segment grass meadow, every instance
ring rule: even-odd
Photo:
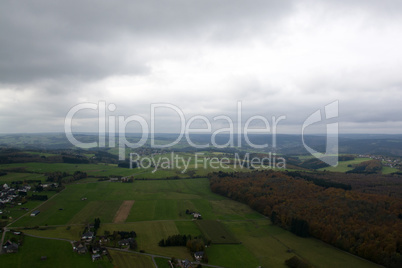
[[[355,158],[354,160],[346,161],[339,161],[337,166],[335,167],[328,167],[319,169],[317,169],[321,171],[325,170],[335,172],[346,172],[353,169],[354,168],[353,166],[365,161],[372,160],[369,158]],[[350,167],[347,166],[351,165],[350,166]]]
[[[193,260],[192,256],[186,247],[159,247],[157,242],[175,234],[181,234],[197,236],[204,232],[213,238],[229,237],[242,244],[213,244],[207,248],[209,263],[226,267],[285,267],[284,261],[295,255],[307,260],[316,267],[378,267],[373,264],[332,247],[315,239],[298,237],[285,230],[272,225],[268,219],[245,205],[212,193],[207,179],[183,179],[181,180],[136,180],[132,183],[124,183],[100,182],[68,185],[66,189],[40,207],[41,213],[35,217],[26,216],[14,223],[14,227],[22,227],[43,226],[39,229],[24,230],[28,233],[40,236],[65,238],[74,240],[79,239],[85,223],[97,217],[101,218],[101,226],[97,233],[101,235],[106,231],[133,231],[137,233],[138,250],[165,256]],[[125,222],[116,224],[111,221],[124,200],[135,201]],[[134,255],[128,259],[119,252],[116,256],[115,266],[126,267],[137,259]],[[191,215],[185,213],[186,209],[202,213],[203,220],[193,220]],[[148,260],[142,259],[137,262],[148,266]],[[65,251],[72,252],[70,244],[66,243]],[[4,259],[17,258],[10,255]],[[75,262],[83,261],[77,256]],[[76,264],[70,266],[90,267]],[[48,256],[54,256],[49,251]],[[86,197],[85,202],[80,199]],[[16,263],[17,259],[10,261]],[[291,253],[286,252],[290,249]]]
[[[38,179],[45,180],[46,178],[43,173],[62,171],[72,174],[77,171],[86,172],[89,177],[97,178],[98,177],[129,176],[134,176],[135,178],[156,179],[161,179],[169,177],[175,177],[184,178],[189,177],[188,171],[193,172],[196,176],[205,176],[209,173],[221,170],[226,171],[241,171],[246,172],[251,170],[241,167],[238,162],[235,166],[227,164],[227,168],[222,168],[219,163],[214,162],[213,167],[210,166],[210,158],[220,157],[220,155],[208,153],[195,155],[190,153],[174,153],[180,159],[176,162],[170,153],[151,156],[143,156],[151,158],[156,162],[160,161],[158,167],[147,167],[150,162],[144,161],[145,167],[135,168],[136,169],[119,168],[114,164],[106,164],[102,163],[96,164],[80,164],[58,163],[41,163],[37,162],[29,163],[23,163],[5,164],[0,167],[0,170],[5,170],[12,173],[4,176],[0,177],[0,182],[10,182],[14,180],[20,180],[33,178]],[[24,168],[28,173],[18,173],[12,172],[12,169]],[[182,160],[189,164],[188,169],[185,170]],[[162,165],[165,160],[169,160],[169,165]]]
[[[352,170],[355,166],[356,165],[362,162],[371,160],[371,158],[355,158],[354,160],[346,161],[339,161],[338,165],[335,167],[329,167],[318,169],[321,171],[325,170],[333,172],[346,172]],[[385,166],[383,166],[381,172],[383,174],[388,174],[399,171],[398,170],[398,169]]]
[[[167,259],[161,258],[154,258],[156,263],[158,267],[159,268],[171,268],[170,264],[169,264]]]
[[[374,267],[381,267],[376,264],[367,261],[335,248],[314,238],[301,238],[277,226],[271,224],[269,220],[251,220],[253,221],[231,222],[226,222],[226,226],[238,237],[244,246],[252,252],[262,267],[287,267],[283,262],[295,255],[307,261],[315,267],[357,267]]]
[[[137,235],[138,250],[143,250],[147,253],[150,253],[162,255],[170,257],[174,256],[178,258],[187,259],[193,259],[189,252],[185,247],[159,247],[158,242],[162,239],[166,238],[171,235],[180,234],[179,229],[174,221],[168,220],[164,220],[162,221],[147,221],[130,223],[120,224],[101,224],[101,229],[100,227],[99,233],[103,234],[105,230],[112,232],[113,231],[135,231]],[[190,221],[188,221],[189,224],[194,224]]]
[[[1,267],[19,267],[23,268],[28,267],[39,267],[43,268],[63,267],[67,268],[72,267],[82,267],[111,268],[114,266],[106,258],[93,263],[89,254],[79,255],[73,252],[71,243],[64,241],[51,240],[35,238],[25,236],[23,246],[20,248],[18,253],[8,254],[1,255],[0,259]],[[41,256],[46,256],[48,260],[41,260]]]
[[[72,174],[77,171],[85,172],[90,176],[98,177],[113,176],[130,176],[139,171],[135,169],[119,168],[114,164],[80,164],[58,163],[47,163],[33,162],[31,163],[26,163],[4,164],[1,166],[1,170],[11,170],[17,168],[23,168],[30,174],[38,176],[44,173],[55,172],[59,171],[66,172]]]
[[[140,268],[144,268],[155,267],[152,261],[151,257],[143,255],[124,252],[119,251],[115,250],[109,250],[109,253],[113,260],[113,263],[114,267],[123,268],[129,268],[133,267]]]
[[[220,222],[215,220],[199,220],[195,222],[203,234],[207,239],[212,241],[213,244],[238,244],[239,242],[233,234],[226,229],[224,225]]]
[[[45,181],[46,177],[42,174],[28,173],[23,173],[7,172],[7,175],[1,176],[0,177],[0,184],[4,184],[5,183],[9,184],[13,181],[35,180],[37,180]]]
[[[395,168],[384,166],[383,166],[381,171],[383,175],[384,174],[390,174],[396,172],[400,171],[399,170]]]

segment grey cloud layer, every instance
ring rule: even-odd
[[[31,1],[11,1],[2,1],[0,12],[0,132],[62,131],[64,114],[77,103],[105,100],[118,106],[118,112],[123,115],[149,114],[149,104],[155,102],[167,102],[175,104],[190,114],[203,114],[210,117],[222,114],[234,116],[237,100],[244,101],[245,116],[260,114],[271,116],[287,115],[287,125],[298,126],[311,113],[334,100],[340,100],[340,118],[347,131],[356,131],[366,123],[365,131],[381,132],[382,123],[387,132],[394,121],[394,133],[402,132],[399,101],[402,97],[402,54],[399,48],[402,44],[402,21],[400,17],[402,2],[397,0],[306,1],[239,1],[188,0],[176,1],[56,1],[49,0]],[[92,121],[85,126],[97,126]]]
[[[3,1],[0,13],[0,59],[0,81],[5,82],[16,83],[48,78],[69,78],[77,76],[79,78],[99,78],[115,74],[127,74],[134,75],[147,72],[146,59],[141,57],[141,49],[159,40],[191,39],[201,35],[214,33],[218,36],[233,36],[250,31],[257,27],[259,19],[266,16],[274,21],[290,11],[290,1],[256,1],[251,4],[243,1],[163,1],[163,5],[160,1],[50,1]],[[127,37],[133,41],[130,53],[138,54],[137,61],[128,63],[123,60],[127,52],[118,46]]]

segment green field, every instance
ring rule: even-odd
[[[253,252],[252,252],[243,245],[223,244],[214,245],[206,249],[207,255],[208,255],[209,263],[210,264],[218,265],[224,267],[236,268],[251,267],[256,267],[260,266],[258,259],[254,256]],[[271,265],[265,267],[276,267]]]
[[[25,203],[19,203],[22,205],[14,204],[16,205],[12,205],[8,204],[2,209],[3,213],[2,215],[6,216],[10,220],[15,220],[24,215],[30,213],[28,212],[32,210],[43,203],[43,201],[32,200]],[[43,191],[39,194],[43,195],[47,195],[49,199],[50,198],[57,193],[54,191]],[[28,211],[24,210],[28,208]]]
[[[113,263],[114,267],[123,268],[129,268],[133,267],[140,268],[144,268],[155,267],[152,261],[151,257],[139,254],[128,253],[115,250],[109,250],[109,253],[113,260]]]
[[[74,216],[69,222],[69,224],[82,224],[90,222],[94,220],[94,218],[100,218],[104,222],[112,222],[115,214],[121,205],[122,201],[118,200],[114,201],[91,201],[87,202],[85,206],[77,213]]]
[[[205,237],[209,240],[211,240],[213,244],[238,244],[239,242],[233,234],[226,229],[224,225],[220,222],[215,220],[197,220],[196,223],[199,228]]]
[[[175,223],[178,230],[180,234],[185,235],[190,235],[193,237],[198,236],[202,234],[200,230],[195,223],[195,221],[176,221]]]
[[[22,229],[23,232],[29,234],[42,237],[59,238],[78,241],[80,238],[83,232],[85,225],[69,225],[67,226],[45,227],[38,228],[34,229]]]
[[[171,268],[171,266],[169,264],[167,259],[161,258],[154,258],[156,263],[158,267],[159,268]]]
[[[389,174],[400,171],[398,169],[385,166],[383,166],[381,171],[383,175],[384,174]]]
[[[186,209],[196,210],[202,214],[204,219],[252,219],[264,217],[244,205],[224,198],[218,195],[211,193],[206,179],[186,179],[188,180],[138,181],[131,183],[113,183],[105,182],[70,185],[53,199],[47,202],[38,209],[42,212],[35,217],[26,216],[13,224],[13,226],[29,227],[38,226],[75,224],[84,223],[96,217],[100,218],[103,223],[111,222],[122,201],[127,200],[136,200],[127,218],[126,222],[157,220],[191,219],[190,215],[185,214]],[[85,202],[80,199],[86,197]]]
[[[176,225],[175,221],[147,221],[130,223],[118,224],[101,224],[101,227],[99,231],[100,234],[103,234],[105,230],[111,231],[135,231],[137,235],[138,250],[143,250],[147,253],[150,253],[162,255],[170,257],[174,256],[178,258],[191,259],[191,255],[185,247],[159,247],[158,242],[162,239],[166,238],[171,235],[180,234],[180,232]]]
[[[358,164],[362,162],[371,160],[371,158],[355,158],[354,160],[346,161],[339,161],[338,165],[335,167],[329,167],[318,169],[320,171],[325,171],[323,170],[334,172],[346,172],[351,170]],[[399,171],[398,170],[398,169],[385,166],[383,166],[381,172],[383,174],[388,174]]]
[[[58,163],[42,163],[38,162],[28,163],[23,163],[5,164],[0,167],[0,170],[4,170],[8,172],[13,172],[13,176],[8,175],[0,177],[0,182],[2,182],[2,177],[4,177],[4,181],[10,181],[22,176],[14,175],[19,173],[16,173],[11,170],[23,168],[28,172],[22,174],[31,174],[27,177],[39,177],[44,180],[45,178],[42,174],[44,173],[60,171],[66,172],[72,174],[77,171],[85,172],[91,177],[135,176],[133,178],[162,179],[172,177],[187,178],[190,176],[187,172],[194,171],[194,175],[201,176],[205,176],[211,172],[216,172],[220,170],[227,171],[240,171],[247,172],[251,170],[238,165],[237,163],[236,167],[227,164],[228,168],[223,168],[219,165],[215,164],[216,168],[210,167],[208,161],[206,166],[204,168],[204,158],[212,157],[216,158],[220,154],[213,154],[197,155],[198,159],[197,164],[195,155],[190,153],[175,153],[175,156],[178,156],[180,160],[177,164],[176,161],[167,168],[161,165],[157,168],[151,167],[128,169],[130,168],[118,168],[116,164],[108,164],[104,163],[92,164],[80,164]],[[171,153],[153,156],[155,162],[162,157],[171,161]],[[181,161],[182,159],[186,161],[189,159],[189,166],[186,171]]]
[[[339,161],[337,166],[335,167],[328,167],[319,169],[317,169],[321,171],[325,170],[335,172],[346,172],[353,169],[354,168],[353,166],[365,161],[372,160],[369,158],[355,158],[354,160],[346,161]],[[349,164],[352,167],[348,167]]]
[[[35,180],[38,180],[45,181],[46,177],[42,174],[28,173],[23,173],[7,172],[7,175],[1,176],[0,177],[0,184],[8,183],[8,184],[12,182],[13,181]]]
[[[271,224],[268,219],[245,205],[212,193],[207,179],[183,179],[181,180],[137,180],[132,183],[118,183],[104,182],[72,184],[40,207],[41,213],[35,217],[26,216],[15,222],[12,227],[43,226],[38,229],[24,230],[30,234],[47,237],[54,237],[75,240],[79,239],[85,224],[98,216],[101,220],[101,227],[97,233],[101,235],[106,231],[133,231],[137,233],[138,250],[143,250],[147,253],[192,260],[192,256],[186,247],[159,247],[157,242],[171,235],[182,234],[196,236],[204,233],[217,243],[240,242],[242,244],[213,244],[207,248],[209,263],[226,267],[256,267],[260,264],[264,267],[284,267],[285,260],[296,255],[310,262],[316,267],[349,267],[349,263],[356,267],[377,267],[375,265],[332,247],[317,240],[301,238]],[[125,223],[116,224],[112,223],[115,214],[124,200],[136,200]],[[202,213],[203,220],[193,220],[191,215],[185,213],[186,209]],[[126,260],[118,254],[119,265],[127,265],[132,260]],[[68,252],[72,252],[70,244],[66,243],[68,247]],[[53,258],[53,252],[46,253]],[[287,253],[287,249],[292,249],[292,253]],[[86,267],[77,263],[76,267]],[[12,256],[3,256],[9,260]],[[86,197],[85,202],[80,199]],[[41,241],[55,241],[39,239]],[[0,261],[4,260],[2,255]]]
[[[35,173],[44,173],[60,171],[66,172],[72,174],[76,171],[80,171],[85,172],[90,176],[98,176],[100,177],[117,175],[115,176],[130,176],[139,171],[135,169],[117,168],[117,165],[109,164],[79,164],[57,163],[26,163],[6,164],[2,165],[0,169],[3,170],[11,170],[17,168],[23,168],[27,171]],[[35,175],[40,175],[38,174],[32,174]]]
[[[230,229],[241,240],[243,245],[253,253],[263,267],[287,267],[284,263],[284,261],[296,255],[300,258],[304,259],[313,265],[313,267],[326,267],[330,268],[343,267],[379,267],[378,265],[354,256],[331,246],[316,239],[310,238],[301,238],[277,226],[273,225],[268,220],[253,220],[255,221],[233,222],[227,222],[226,224]]]
[[[1,267],[19,267],[23,268],[28,267],[47,267],[51,268],[56,267],[92,267],[101,268],[114,267],[106,258],[93,263],[90,254],[80,255],[73,252],[70,242],[34,238],[25,236],[23,246],[19,248],[19,253],[7,254],[0,256]],[[41,256],[46,256],[48,260],[41,260]]]

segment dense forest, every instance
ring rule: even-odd
[[[396,173],[391,174],[369,173],[350,173],[330,172],[324,171],[320,172],[292,171],[284,171],[285,174],[294,178],[300,178],[312,182],[318,186],[340,188],[357,191],[364,193],[371,193],[402,198],[402,174]]]
[[[255,171],[247,173],[231,173],[219,172],[210,175],[210,183],[212,191],[249,205],[254,209],[270,217],[273,223],[285,228],[300,236],[312,236],[344,250],[388,267],[402,267],[402,198],[380,194],[370,194],[339,187],[332,187],[330,183],[326,185],[320,185],[321,181],[317,183],[312,179],[308,179],[283,172],[267,171]]]
[[[371,160],[360,163],[352,170],[346,172],[348,173],[365,173],[369,174],[374,173],[381,171],[382,167],[381,161],[377,160]]]

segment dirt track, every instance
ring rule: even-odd
[[[126,220],[133,205],[135,201],[133,200],[127,200],[123,202],[120,207],[116,213],[114,218],[113,223],[122,223]]]

